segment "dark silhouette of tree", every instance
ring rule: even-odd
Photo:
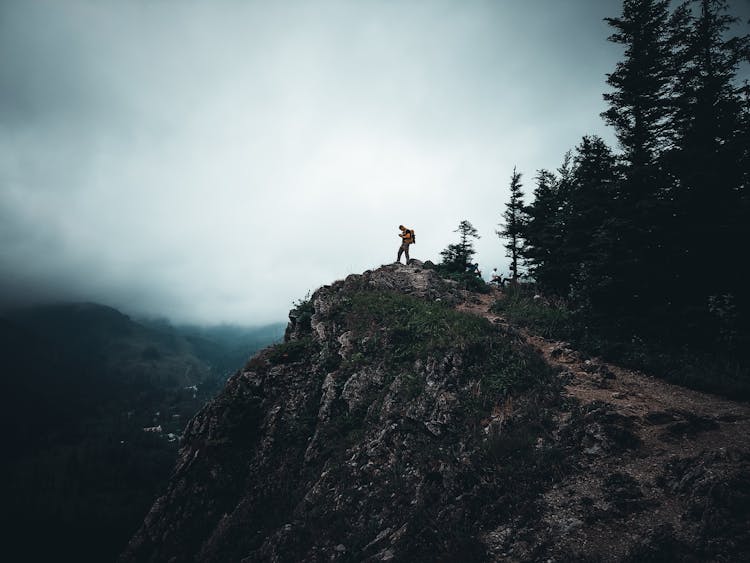
[[[510,268],[512,280],[516,282],[519,276],[519,262],[522,258],[523,238],[525,222],[525,208],[523,200],[522,187],[521,181],[522,174],[516,171],[514,166],[510,184],[510,198],[503,216],[504,222],[499,225],[503,228],[495,232],[501,239],[506,237],[507,241],[504,246],[506,249],[506,254],[511,260]]]
[[[530,276],[547,291],[562,295],[568,294],[570,275],[564,259],[564,237],[566,221],[567,202],[560,190],[562,183],[552,172],[542,169],[537,172],[533,202],[525,209],[526,223],[524,230],[525,245],[523,249],[523,257]]]
[[[585,137],[556,175],[541,169],[535,179],[534,202],[516,213],[512,195],[501,236],[510,239],[506,247],[517,269],[518,238],[526,241],[520,247],[531,276],[544,291],[565,297],[566,310],[571,314],[571,331],[598,351],[640,349],[641,359],[653,351],[682,363],[685,354],[726,367],[716,371],[730,377],[749,372],[750,362],[736,354],[750,345],[750,279],[744,264],[750,232],[750,83],[738,84],[739,66],[750,60],[750,37],[732,33],[736,19],[730,16],[727,0],[688,0],[671,10],[668,0],[624,0],[621,16],[606,20],[614,30],[609,40],[624,47],[624,54],[607,81],[612,90],[603,95],[609,106],[601,115],[615,130],[621,152],[616,154],[598,137]],[[514,169],[512,184],[521,184]],[[727,359],[740,361],[730,366]]]
[[[620,280],[623,293],[617,296],[623,311],[627,311],[635,318],[663,311],[669,299],[671,276],[664,263],[669,259],[668,245],[664,243],[670,236],[673,211],[670,199],[671,179],[664,171],[659,157],[674,144],[674,106],[671,94],[674,74],[672,51],[673,41],[667,0],[624,0],[621,17],[605,19],[615,31],[608,39],[625,47],[624,57],[606,80],[614,91],[603,94],[610,107],[601,116],[614,127],[623,155],[624,173],[617,203],[613,208],[612,222],[616,224],[620,254],[611,271]]]
[[[620,313],[620,295],[624,289],[622,283],[624,271],[630,265],[623,262],[623,256],[627,255],[621,245],[622,215],[620,191],[622,183],[617,159],[605,142],[597,136],[585,136],[577,147],[568,196],[563,243],[563,256],[571,276],[569,282],[572,292],[582,296],[599,312]]]
[[[573,291],[580,297],[593,302],[601,309],[617,302],[612,294],[620,290],[615,283],[619,260],[617,210],[621,180],[617,158],[601,138],[587,135],[576,148],[575,157],[568,153],[557,177],[545,170],[540,171],[536,179],[535,200],[525,210],[527,217],[523,232],[526,243],[523,249],[523,254],[532,276],[545,290],[565,296]]]
[[[607,23],[616,30],[608,39],[625,47],[624,60],[618,62],[614,71],[607,75],[607,82],[614,90],[603,95],[610,107],[602,115],[606,121],[614,127],[625,157],[636,170],[653,163],[655,158],[669,143],[670,117],[670,107],[667,102],[672,82],[670,47],[668,0],[624,0],[622,15],[617,18],[606,18]]]
[[[674,88],[676,145],[666,159],[666,165],[675,179],[673,198],[676,236],[669,243],[674,255],[674,297],[681,309],[691,312],[686,320],[694,329],[708,324],[705,319],[710,297],[744,292],[748,281],[742,274],[743,268],[730,267],[746,251],[748,210],[743,207],[742,194],[745,181],[741,164],[746,157],[748,144],[747,127],[744,123],[742,89],[736,83],[737,70],[742,60],[748,56],[749,36],[731,36],[730,31],[737,19],[729,15],[726,0],[689,0],[676,9],[673,19],[675,43],[674,57],[675,77]],[[694,282],[695,264],[710,259],[717,266],[702,280],[699,289]]]
[[[475,252],[473,244],[473,239],[480,239],[480,234],[468,220],[462,220],[457,229],[453,231],[459,233],[460,239],[458,243],[451,244],[441,252],[443,267],[449,272],[454,272],[461,273],[465,271],[466,267],[473,259]]]

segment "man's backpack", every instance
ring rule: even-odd
[[[415,231],[412,229],[410,229],[411,235],[411,243],[414,244],[416,243],[415,235]]]

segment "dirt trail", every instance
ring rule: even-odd
[[[590,357],[573,350],[567,342],[547,339],[533,334],[521,327],[520,332],[528,343],[538,350],[550,365],[566,373],[571,378],[565,386],[566,393],[584,404],[600,401],[614,405],[618,411],[627,416],[645,417],[650,413],[672,410],[692,413],[699,416],[714,418],[719,424],[729,425],[735,433],[736,422],[750,421],[750,405],[699,392],[675,385],[637,371],[623,368],[595,357]],[[509,324],[503,317],[490,311],[491,305],[503,295],[498,289],[483,295],[473,302],[466,302],[458,306],[459,310],[483,316],[493,323],[505,325]],[[750,446],[750,434],[742,432],[739,442]]]
[[[540,353],[551,366],[558,369],[564,383],[564,393],[575,400],[569,411],[563,408],[558,421],[562,428],[574,416],[583,417],[584,429],[574,440],[578,447],[578,470],[543,494],[544,511],[535,533],[543,535],[547,529],[560,549],[575,552],[583,544],[587,553],[602,561],[620,561],[632,552],[634,541],[646,542],[660,526],[669,526],[670,534],[682,546],[693,546],[696,538],[705,535],[705,514],[698,524],[692,516],[698,498],[717,484],[733,481],[738,472],[746,471],[746,460],[750,458],[750,405],[679,387],[637,371],[627,369],[575,351],[568,343],[546,339],[515,326],[526,341]],[[509,546],[506,530],[498,529],[487,534],[485,540],[495,560],[506,561],[523,560],[523,546],[515,542]],[[489,310],[502,293],[499,289],[458,305],[459,310],[485,317],[493,323],[508,326],[507,320]],[[630,500],[622,488],[616,495],[612,491],[613,483],[629,481],[633,483]],[[636,499],[651,509],[617,510]],[[611,527],[612,520],[620,522],[621,526]]]

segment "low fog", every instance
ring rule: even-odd
[[[477,257],[485,273],[495,266],[507,273],[507,260],[496,230],[508,196],[508,184],[514,165],[523,173],[527,198],[538,168],[558,168],[564,153],[586,134],[598,134],[615,145],[598,115],[604,108],[605,77],[621,54],[606,39],[610,32],[602,18],[619,15],[619,1],[413,1],[344,2],[141,2],[7,1],[0,4],[0,288],[4,307],[50,300],[84,300],[109,304],[131,314],[165,316],[177,322],[258,324],[283,320],[293,301],[324,284],[396,260],[398,224],[414,227],[418,236],[411,257],[438,260],[440,250],[457,239],[453,231],[461,219],[469,219],[481,233]]]

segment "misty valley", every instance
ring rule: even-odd
[[[142,521],[173,468],[180,437],[187,421],[221,388],[226,380],[252,353],[281,338],[285,324],[257,327],[219,326],[173,326],[165,321],[136,321],[114,309],[93,303],[40,306],[7,312],[0,317],[0,356],[3,360],[0,394],[4,403],[0,412],[3,427],[8,429],[1,479],[5,489],[2,527],[11,543],[11,553],[24,554],[23,560],[34,561],[66,554],[78,561],[113,561]],[[42,529],[45,541],[38,541]]]

